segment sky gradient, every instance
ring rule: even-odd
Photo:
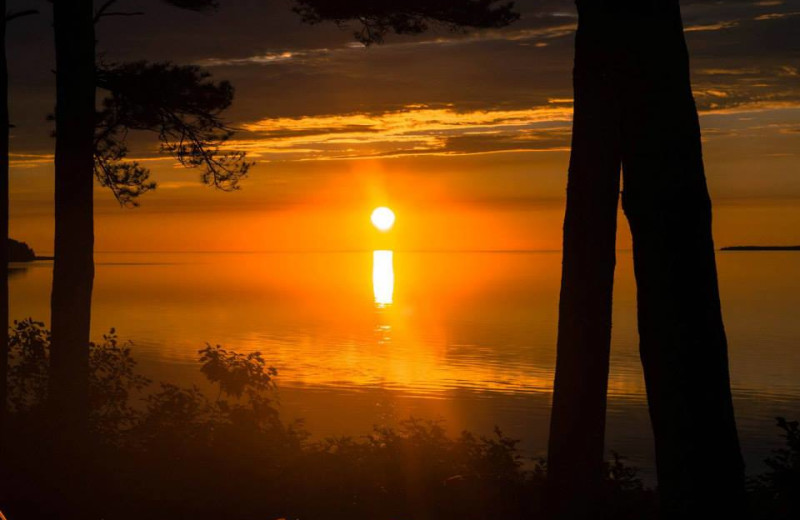
[[[155,192],[143,195],[139,209],[121,209],[108,189],[96,188],[96,250],[346,250],[391,247],[401,249],[559,249],[572,111],[571,68],[576,12],[571,1],[517,1],[522,20],[505,29],[458,34],[441,29],[416,37],[389,37],[384,45],[365,48],[352,39],[353,28],[302,24],[285,1],[230,0],[213,15],[182,12],[151,1],[121,0],[132,11],[145,11],[143,16],[104,19],[98,26],[98,48],[107,63],[145,59],[203,66],[217,78],[231,80],[237,96],[226,117],[239,131],[231,145],[247,151],[256,164],[237,193],[221,193],[200,184],[198,171],[179,169],[169,157],[160,156],[153,136],[135,136],[132,157],[147,161],[159,186]],[[716,244],[800,244],[800,0],[712,1],[682,1],[695,95],[701,117],[707,174],[715,209]],[[12,129],[11,233],[44,253],[52,250],[53,125],[45,120],[54,103],[53,50],[49,3],[37,2],[42,15],[12,22],[8,35]],[[380,236],[370,228],[369,211],[380,204],[392,207],[399,217],[392,236]],[[626,226],[621,219],[619,248],[630,246]]]

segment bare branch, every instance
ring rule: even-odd
[[[94,21],[96,24],[103,15],[113,4],[117,2],[117,0],[107,0],[97,11],[94,18]]]
[[[19,18],[32,15],[39,14],[39,11],[36,9],[28,9],[28,10],[9,12],[6,14],[5,19],[6,23]]]
[[[119,0],[107,0],[97,11],[94,17],[94,23],[97,24],[101,19],[105,17],[118,16],[128,17],[129,16],[138,16],[146,14],[140,11],[133,11],[129,12],[121,11],[109,11],[109,8],[115,4]]]
[[[100,14],[95,17],[95,24],[102,18],[116,16],[140,16],[146,14],[143,12],[107,12]]]

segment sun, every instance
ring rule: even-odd
[[[372,223],[379,231],[386,232],[390,230],[393,226],[395,221],[395,215],[393,211],[387,207],[379,207],[374,209],[370,217]]]

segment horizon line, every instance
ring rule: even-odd
[[[279,249],[257,250],[168,250],[164,249],[158,250],[116,250],[110,249],[93,251],[98,254],[331,254],[364,253],[380,250],[389,250],[397,252],[414,253],[505,253],[509,254],[518,253],[546,253],[563,252],[563,248],[553,249],[485,249],[475,248],[453,249],[417,248],[359,248],[357,249]],[[763,248],[768,250],[774,248],[796,248],[800,246],[794,245],[789,246],[779,245],[736,245],[716,247],[715,251],[722,252],[744,248]],[[45,257],[52,257],[53,253],[48,250],[36,256]],[[615,251],[622,252],[631,252],[633,248],[616,248]]]

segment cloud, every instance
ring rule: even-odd
[[[560,98],[548,105],[525,109],[505,110],[500,109],[461,111],[452,106],[409,105],[400,110],[377,113],[358,113],[310,116],[295,118],[267,118],[243,126],[249,136],[230,143],[231,148],[245,150],[254,157],[263,161],[353,159],[418,155],[457,155],[506,152],[563,150],[568,144],[568,134],[572,113],[571,104]]]
[[[380,49],[410,48],[424,46],[450,46],[486,42],[504,41],[509,42],[523,42],[536,40],[536,46],[547,46],[545,41],[571,35],[577,27],[576,22],[560,23],[551,26],[511,30],[491,30],[466,33],[457,33],[452,35],[411,41],[386,43],[381,45]],[[285,64],[312,66],[317,65],[336,55],[364,51],[364,45],[357,42],[349,42],[336,48],[288,49],[267,51],[249,56],[224,58],[207,58],[199,60],[195,64],[206,67],[215,67],[257,65],[287,65]]]
[[[753,101],[749,102],[742,102],[737,104],[727,105],[721,105],[712,103],[706,108],[699,111],[700,115],[719,114],[734,114],[753,113],[769,111],[788,110],[795,110],[800,109],[800,103],[784,101]]]
[[[731,20],[732,21],[723,21],[715,23],[706,24],[689,26],[685,27],[684,31],[687,32],[712,31],[724,30],[725,29],[730,29],[738,26],[740,22]]]
[[[27,154],[21,153],[9,153],[9,165],[14,168],[31,168],[53,163],[55,155],[51,154],[41,154],[31,153]]]
[[[800,15],[800,12],[783,12],[781,13],[769,13],[761,15],[755,17],[754,20],[759,21],[764,21],[781,19],[795,16]]]
[[[714,76],[738,76],[758,74],[759,69],[750,67],[746,68],[716,68],[702,69],[698,71],[698,74]]]
[[[718,65],[708,68],[700,67],[695,74],[694,82],[694,93],[700,112],[736,111],[740,112],[800,107],[800,92],[796,78],[798,71],[796,67],[779,63],[756,66],[726,66],[723,62]]]
[[[269,65],[284,64],[289,62],[296,63],[308,63],[315,59],[323,58],[331,53],[331,50],[324,48],[319,49],[299,50],[268,51],[264,53],[241,58],[209,58],[197,61],[197,65],[205,67],[235,66],[250,65]]]

